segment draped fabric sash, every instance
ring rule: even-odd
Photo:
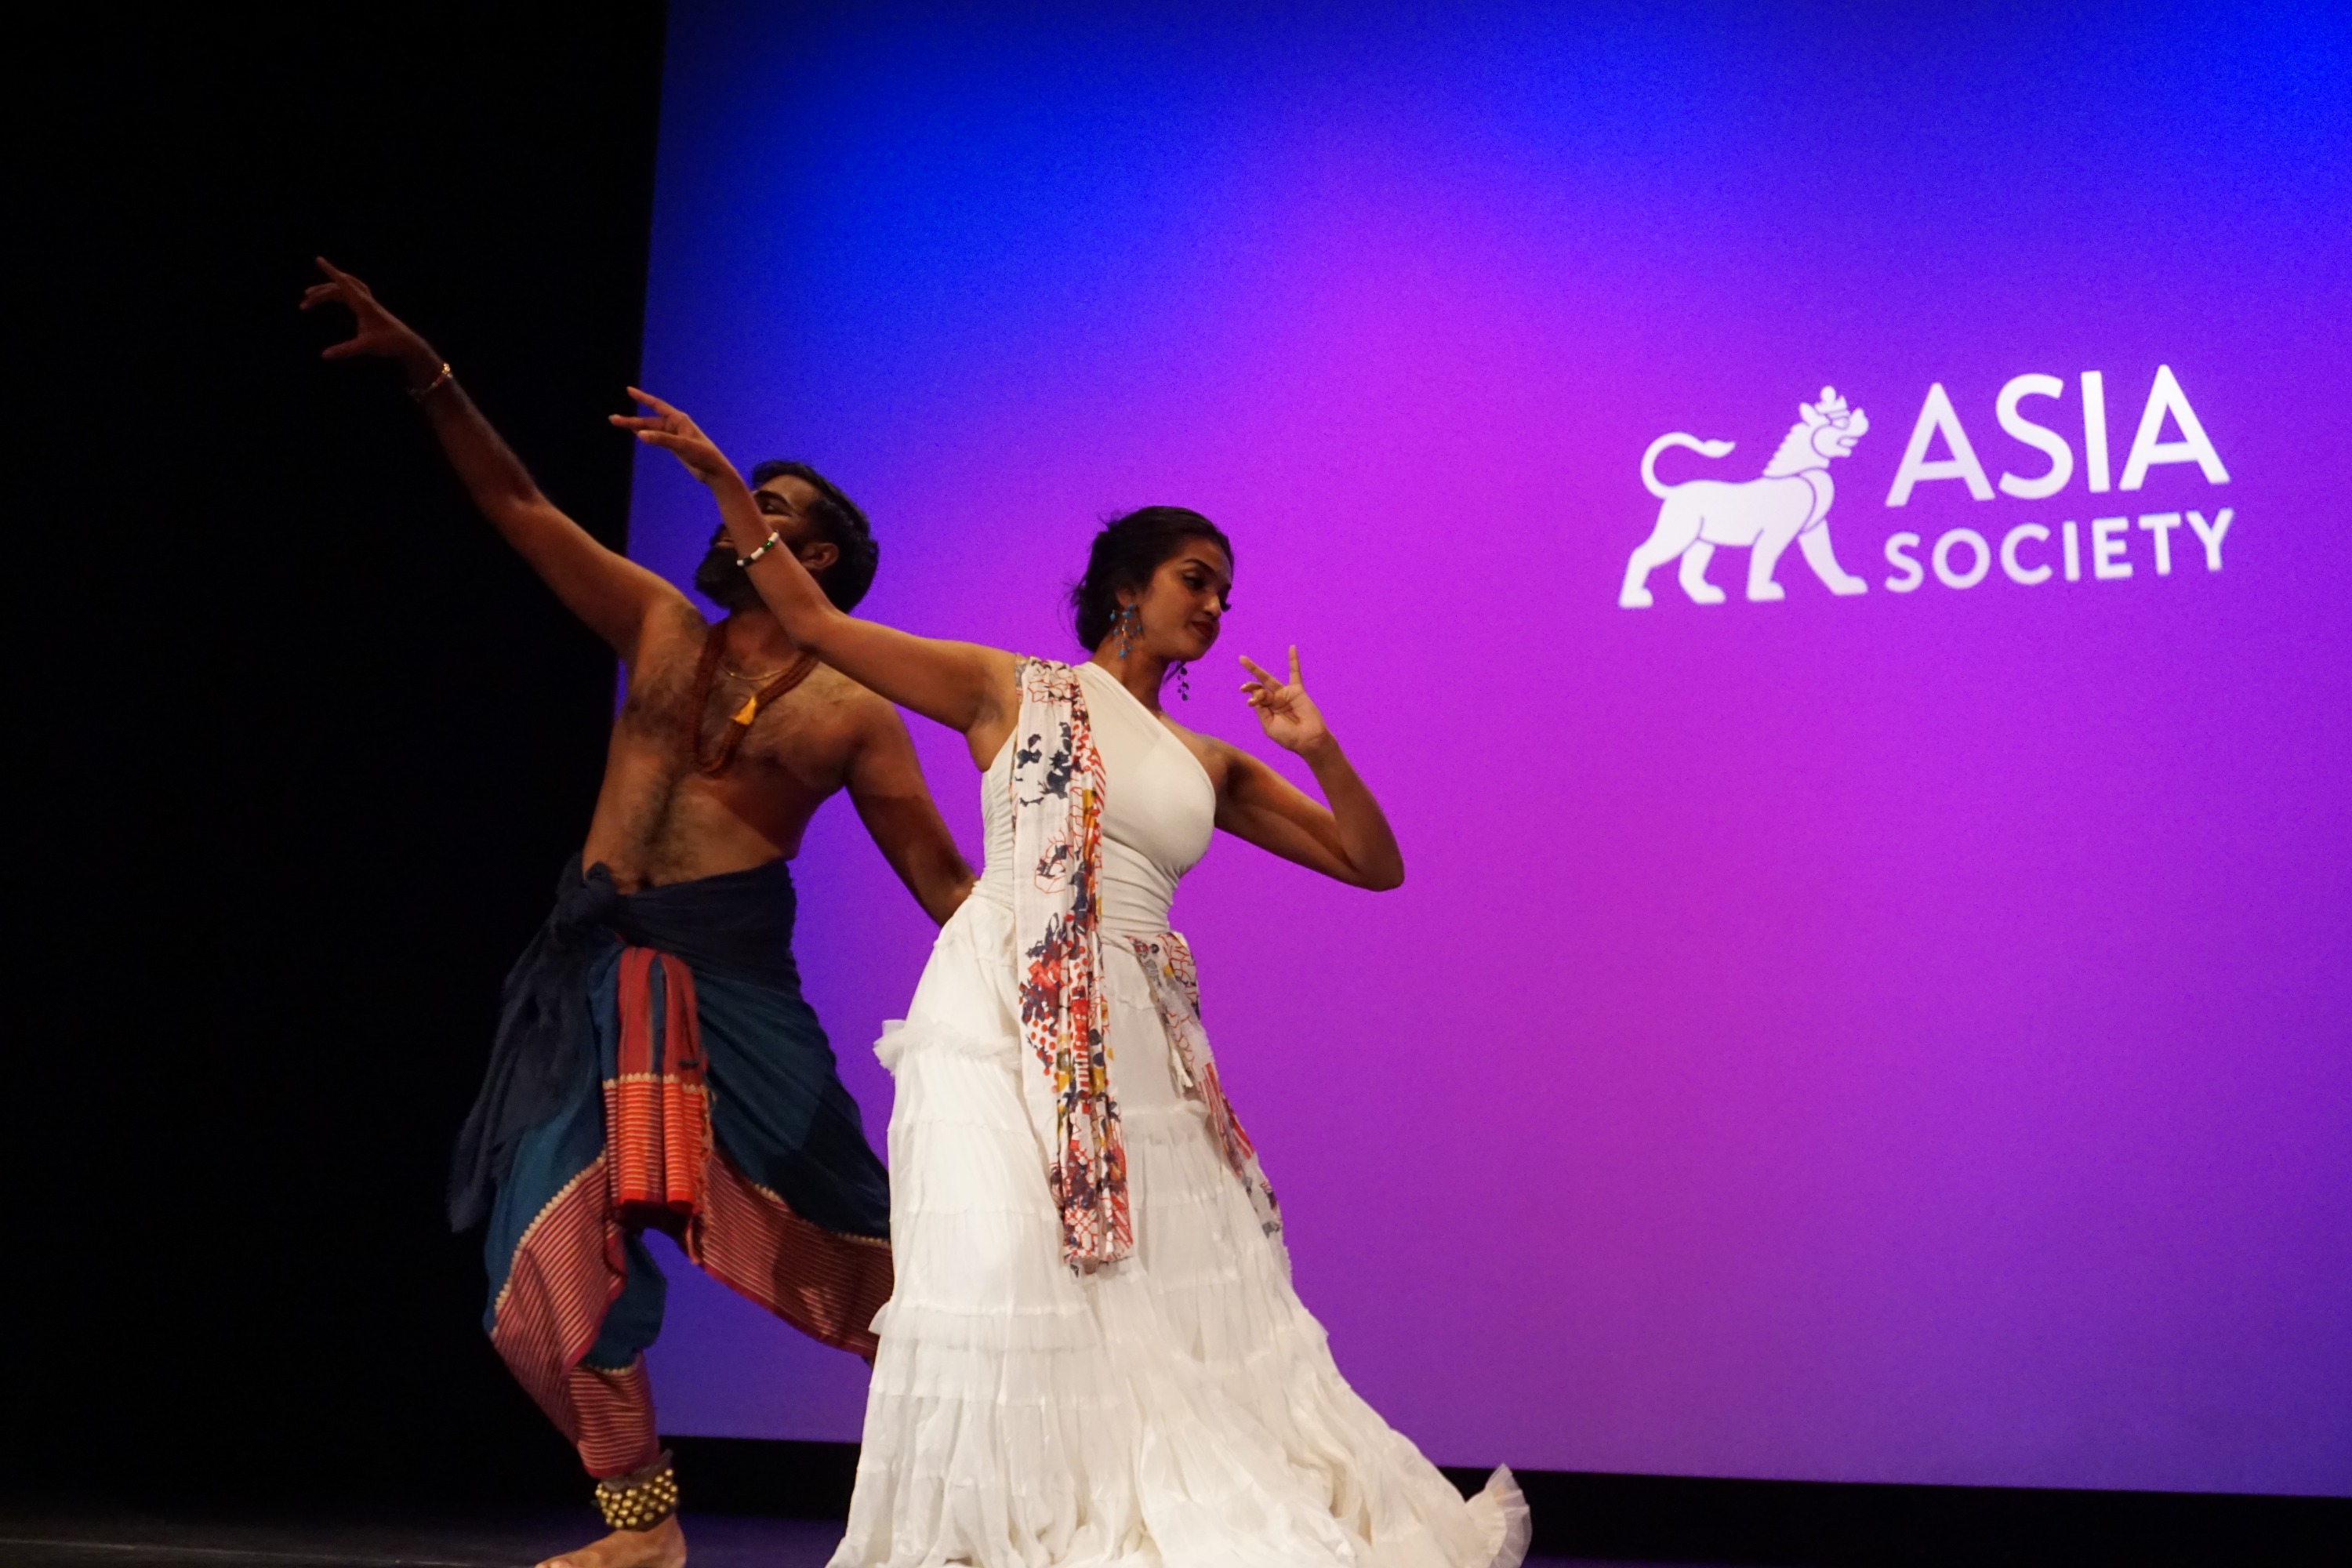
[[[1171,931],[1153,937],[1130,936],[1128,941],[1140,963],[1159,1014],[1168,1031],[1183,1092],[1204,1104],[1212,1131],[1229,1166],[1243,1182],[1265,1233],[1273,1237],[1282,1228],[1275,1191],[1263,1173],[1253,1144],[1224,1095],[1200,1014],[1200,991],[1195,963],[1185,938]]]
[[[1023,1028],[1035,1068],[1023,1076],[1030,1120],[1045,1150],[1049,1187],[1061,1221],[1064,1258],[1076,1270],[1122,1260],[1134,1249],[1128,1173],[1117,1105],[1111,1091],[1099,931],[1098,879],[1105,779],[1077,672],[1066,664],[1030,658],[1017,667],[1021,702],[1013,756],[1013,915]]]
[[[709,1109],[698,1006],[691,970],[674,955],[638,946],[624,947],[617,976],[618,1047],[615,1075],[605,1082],[608,1173],[612,1202],[624,1225],[649,1225],[679,1235],[702,1209],[711,1141]]]
[[[576,857],[571,857],[559,875],[552,910],[505,981],[495,1042],[484,1083],[459,1134],[450,1175],[448,1211],[453,1230],[467,1230],[489,1216],[499,1185],[507,1180],[524,1133],[555,1115],[582,1084],[594,1081],[593,1035],[586,1001],[586,975],[593,962],[614,940],[604,928],[623,901],[608,868],[599,862],[583,872]]]

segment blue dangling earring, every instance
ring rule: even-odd
[[[1180,689],[1180,700],[1189,701],[1188,661],[1180,661],[1176,666],[1175,671]]]
[[[1119,635],[1119,646],[1118,656],[1122,660],[1128,657],[1132,645],[1134,631],[1139,620],[1139,616],[1132,605],[1121,607],[1118,620]]]

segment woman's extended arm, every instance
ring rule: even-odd
[[[1401,851],[1379,804],[1329,733],[1302,682],[1296,647],[1289,650],[1289,679],[1282,682],[1244,656],[1241,662],[1253,678],[1242,687],[1268,737],[1306,760],[1329,804],[1318,804],[1264,763],[1236,749],[1226,748],[1225,786],[1219,796],[1217,825],[1244,840],[1351,885],[1382,891],[1401,885],[1405,875]]]
[[[751,581],[794,643],[875,692],[967,735],[976,763],[984,767],[992,760],[1017,715],[1014,659],[1012,654],[974,644],[920,637],[846,614],[835,607],[789,548],[764,548],[772,531],[737,469],[684,412],[633,387],[629,395],[656,413],[651,417],[614,416],[612,423],[633,431],[640,441],[669,451],[711,491],[739,558],[759,557],[746,568]]]

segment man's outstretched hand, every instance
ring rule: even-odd
[[[352,310],[356,327],[352,337],[326,347],[321,358],[331,361],[361,356],[386,358],[401,363],[413,388],[428,384],[439,373],[443,361],[426,341],[381,305],[362,279],[339,269],[322,257],[314,258],[328,280],[309,287],[299,308],[306,311],[324,304],[340,304]]]

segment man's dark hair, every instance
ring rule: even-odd
[[[869,591],[878,565],[878,549],[864,512],[837,487],[803,461],[770,458],[758,464],[751,473],[751,487],[755,489],[778,477],[792,476],[805,481],[817,494],[809,512],[822,537],[835,545],[839,558],[815,578],[832,603],[845,613],[853,609]]]
[[[1188,539],[1207,539],[1222,548],[1230,564],[1234,552],[1225,533],[1203,515],[1185,508],[1154,505],[1110,520],[1093,541],[1087,574],[1068,591],[1076,631],[1081,644],[1090,650],[1098,647],[1111,630],[1119,607],[1117,595],[1121,589],[1141,589]]]

